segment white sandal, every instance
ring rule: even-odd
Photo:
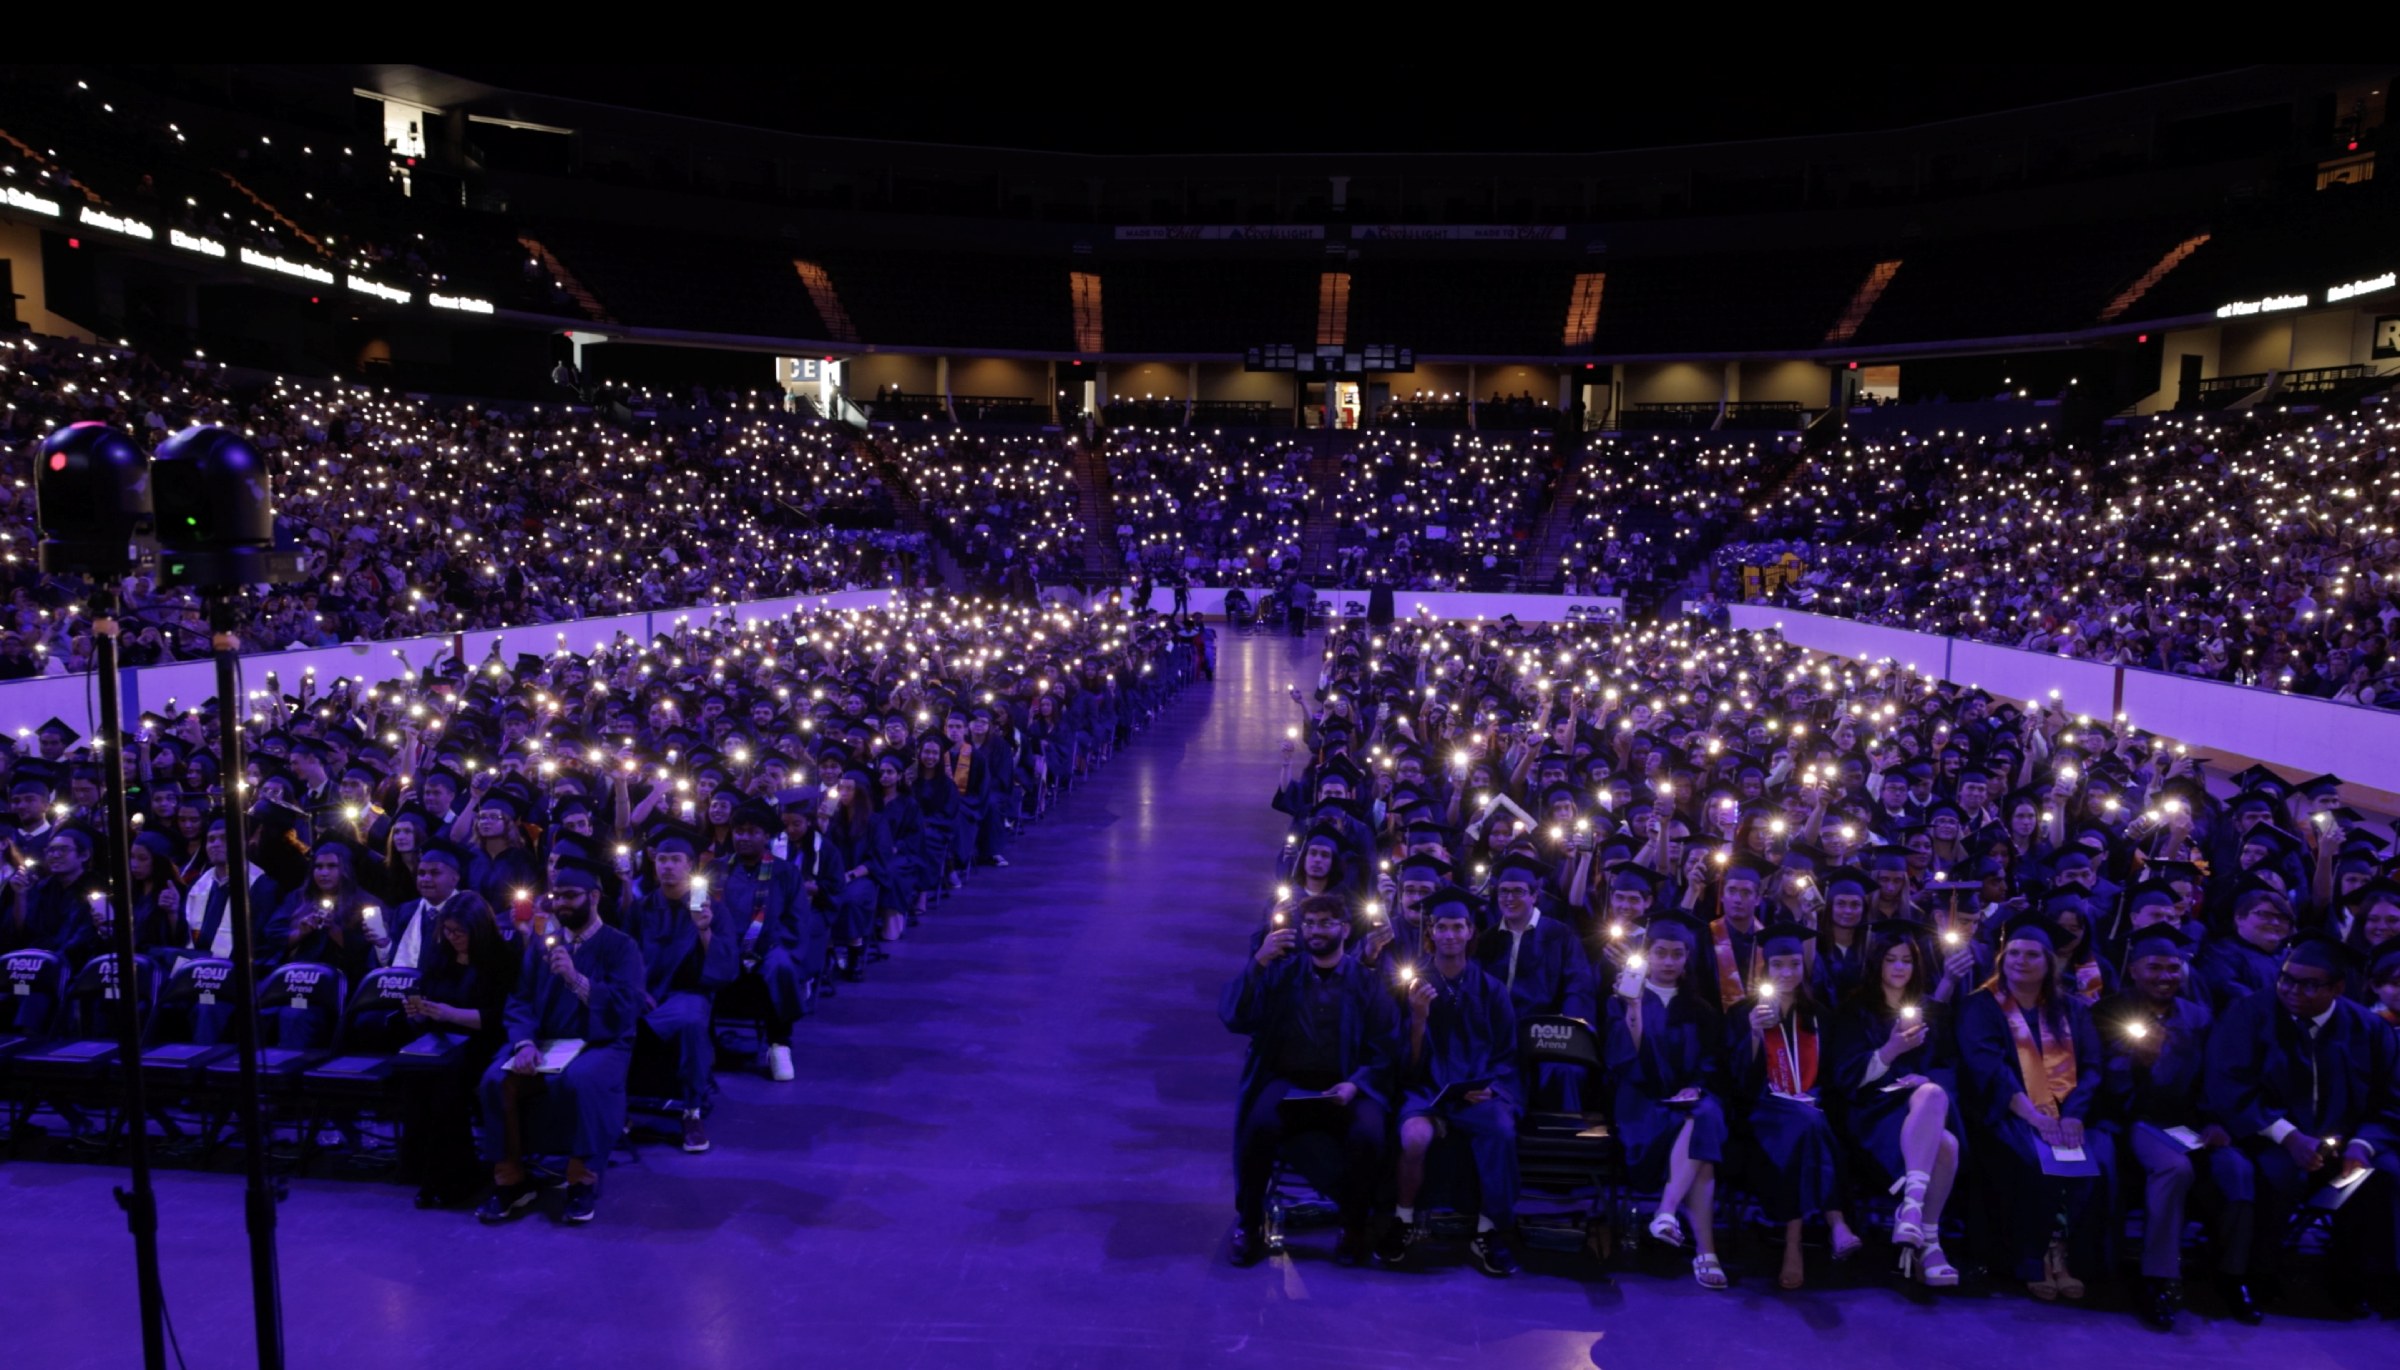
[[[1956,1287],[1960,1281],[1960,1273],[1948,1261],[1938,1241],[1934,1240],[1916,1248],[1903,1248],[1900,1267],[1904,1277],[1913,1277],[1928,1287],[1943,1288]]]
[[[1894,1245],[1906,1248],[1925,1245],[1930,1238],[1923,1224],[1924,1201],[1930,1182],[1930,1174],[1919,1171],[1909,1171],[1893,1184],[1889,1192],[1903,1196],[1896,1209],[1891,1230],[1891,1240]]]
[[[1674,1213],[1663,1211],[1654,1215],[1647,1227],[1648,1234],[1654,1239],[1669,1247],[1680,1249],[1685,1244],[1685,1237],[1679,1221]]]
[[[1694,1257],[1692,1265],[1695,1280],[1704,1288],[1713,1291],[1722,1291],[1729,1288],[1729,1283],[1718,1257],[1712,1254],[1701,1254]]]

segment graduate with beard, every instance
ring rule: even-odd
[[[1306,1133],[1323,1133],[1339,1143],[1341,1166],[1325,1190],[1337,1196],[1342,1222],[1336,1261],[1355,1265],[1365,1256],[1370,1203],[1385,1166],[1393,1051],[1400,1030],[1396,1004],[1378,972],[1346,953],[1350,914],[1340,900],[1320,895],[1300,900],[1294,917],[1279,918],[1259,939],[1250,960],[1220,995],[1220,1017],[1229,1031],[1250,1036],[1237,1109],[1235,1144],[1237,1222],[1228,1256],[1237,1267],[1255,1264],[1265,1254],[1264,1203],[1274,1163],[1284,1143]]]
[[[479,1222],[507,1222],[535,1200],[541,1188],[525,1169],[527,1155],[562,1151],[567,1157],[565,1221],[577,1223],[592,1221],[607,1153],[624,1131],[626,1077],[644,1001],[644,970],[638,947],[630,936],[601,922],[595,905],[599,881],[586,871],[566,869],[554,879],[549,906],[560,930],[529,940],[504,1016],[506,1045],[485,1071],[479,1089],[484,1157],[493,1164],[494,1189],[477,1211]],[[565,1057],[563,1067],[545,1071],[545,1051],[553,1061]]]

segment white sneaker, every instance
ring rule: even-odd
[[[789,1082],[795,1078],[790,1047],[780,1044],[769,1047],[769,1078],[778,1082]]]

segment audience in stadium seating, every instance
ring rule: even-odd
[[[253,435],[274,468],[279,538],[303,557],[303,581],[250,598],[248,636],[257,647],[312,646],[761,598],[789,592],[907,583],[917,575],[925,540],[894,528],[894,501],[877,474],[854,461],[838,428],[776,412],[753,397],[737,405],[667,411],[622,426],[590,410],[441,408],[369,387],[244,376],[199,357],[174,368],[135,353],[29,337],[0,342],[0,387],[8,396],[0,440],[20,455],[58,423],[111,422],[151,444],[192,422],[237,422]],[[53,671],[82,669],[90,651],[79,581],[40,576],[34,555],[30,487],[22,481],[0,492],[0,558],[13,602],[0,622],[0,675],[10,668],[12,638]],[[132,665],[204,655],[208,645],[195,598],[134,576],[123,589],[137,629],[125,646]]]
[[[2093,448],[2037,436],[1913,440],[1890,447],[1842,448],[1820,455],[1757,522],[1769,539],[1733,542],[1716,556],[1719,588],[1738,593],[1739,568],[1791,558],[1800,573],[1777,593],[1798,607],[2114,664],[2199,676],[2378,707],[2400,707],[2400,657],[2390,646],[2400,612],[2400,533],[2385,519],[2393,478],[2385,458],[2393,421],[2372,406],[2353,412],[2171,416],[2120,430]]]

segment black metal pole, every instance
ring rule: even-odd
[[[236,674],[237,636],[233,633],[234,607],[231,595],[220,591],[209,593],[221,758],[225,789],[227,877],[232,934],[234,1009],[240,1077],[238,1112],[245,1162],[245,1224],[249,1242],[257,1358],[261,1370],[281,1370],[285,1363],[275,1231],[277,1197],[269,1183],[258,1069],[259,1043],[255,974],[256,960],[249,886],[247,796],[242,787],[245,773],[240,727],[243,709]]]
[[[122,1076],[130,1186],[115,1189],[116,1202],[125,1213],[134,1242],[144,1365],[150,1370],[165,1370],[163,1285],[159,1265],[157,1204],[150,1171],[148,1125],[142,1065],[142,990],[137,980],[133,895],[129,856],[133,834],[124,781],[116,594],[104,584],[92,596],[92,623],[104,796],[108,828],[106,880],[113,886],[113,953],[121,996],[119,1066]]]

